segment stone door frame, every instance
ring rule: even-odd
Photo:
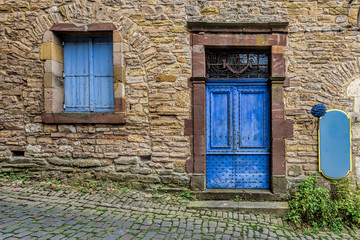
[[[271,191],[275,194],[285,195],[287,187],[285,153],[285,138],[292,137],[293,131],[292,120],[285,120],[284,111],[284,92],[283,87],[289,84],[286,80],[286,66],[284,54],[284,48],[287,43],[287,22],[281,23],[219,23],[189,22],[188,26],[190,33],[190,43],[192,50],[192,77],[188,80],[192,91],[192,98],[191,102],[192,110],[192,118],[186,122],[185,130],[185,134],[190,135],[191,143],[191,157],[187,162],[187,172],[192,173],[191,186],[193,190],[205,190],[206,186],[206,100],[205,92],[207,79],[206,72],[205,49],[213,47],[224,47],[228,48],[237,47],[250,47],[255,49],[264,48],[271,50],[269,58],[270,64],[270,75],[271,107]]]

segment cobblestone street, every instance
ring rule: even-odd
[[[0,187],[0,239],[108,239],[242,239],[358,239],[358,232],[345,232],[339,235],[329,232],[309,233],[311,232],[292,231],[290,225],[279,218],[273,218],[268,215],[239,213],[232,211],[228,212],[222,211],[199,211],[186,209],[187,201],[164,194],[150,194],[121,189],[123,190],[110,191],[102,190],[91,193],[86,193],[69,189],[59,190],[30,185],[22,184],[18,186],[13,185]]]

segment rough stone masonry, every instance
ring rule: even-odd
[[[212,1],[170,0],[0,0],[0,160],[1,172],[13,171],[41,178],[48,178],[66,181],[82,181],[90,179],[121,182],[135,188],[152,188],[160,184],[173,188],[190,188],[193,173],[187,167],[192,159],[193,136],[185,131],[186,125],[192,118],[192,86],[189,82],[193,69],[192,49],[188,22],[247,23],[265,23],[288,22],[286,45],[276,50],[285,57],[285,80],[281,88],[281,98],[284,103],[283,118],[293,122],[292,136],[285,140],[286,180],[289,186],[308,175],[318,174],[317,137],[314,118],[310,114],[311,106],[322,102],[329,109],[340,109],[352,115],[352,138],[353,170],[350,176],[360,181],[360,101],[360,42],[358,13],[360,1],[334,0],[329,1],[317,0],[249,0]],[[100,117],[88,116],[84,118],[63,114],[63,50],[61,44],[61,34],[67,31],[94,32],[104,30],[112,32],[114,48],[114,75],[115,113]]]

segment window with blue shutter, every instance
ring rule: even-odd
[[[94,37],[69,37],[64,40],[64,74],[65,84],[64,88],[65,94],[65,105],[64,103],[65,112],[114,112],[113,69],[113,55],[112,38]]]

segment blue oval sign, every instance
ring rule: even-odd
[[[349,116],[344,112],[340,110],[328,110],[324,116],[320,118],[319,123],[319,171],[326,177],[332,179],[337,179],[345,177],[351,170],[351,121]]]

